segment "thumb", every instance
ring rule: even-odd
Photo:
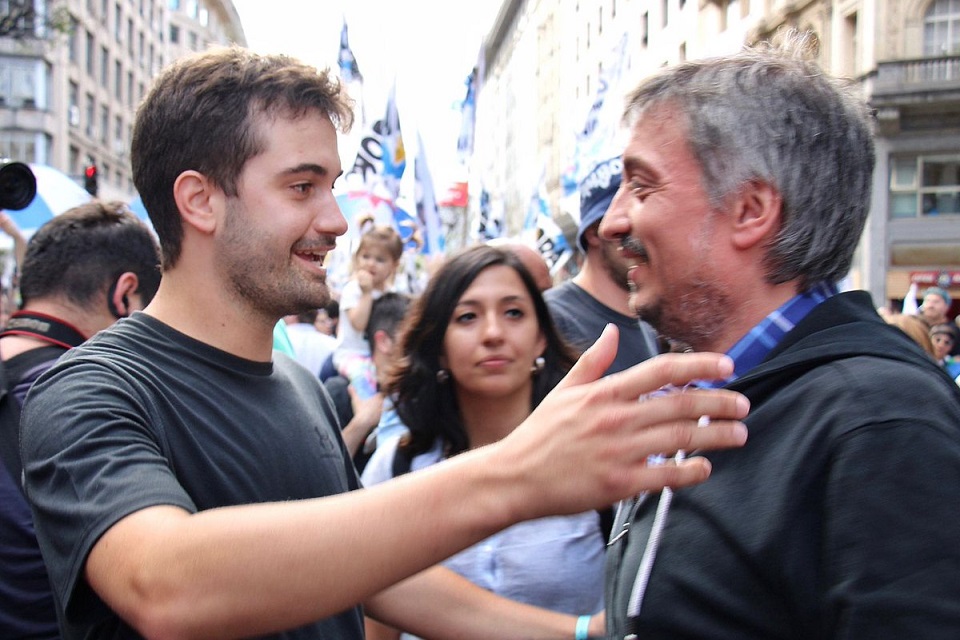
[[[601,378],[613,362],[617,353],[619,340],[619,332],[615,324],[607,324],[600,336],[580,357],[572,368],[556,387],[563,388],[592,382]]]

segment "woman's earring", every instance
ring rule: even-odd
[[[439,384],[444,384],[449,380],[450,376],[449,371],[442,368],[437,371],[436,375],[436,379]]]
[[[538,356],[534,361],[534,363],[531,368],[531,373],[535,376],[539,374],[543,370],[545,366],[545,360],[543,356]]]

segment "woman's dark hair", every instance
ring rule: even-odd
[[[481,245],[468,248],[450,257],[431,279],[426,289],[417,299],[399,332],[397,358],[386,385],[386,392],[392,395],[398,415],[410,430],[410,436],[401,444],[411,456],[428,451],[438,438],[443,442],[443,454],[448,457],[469,449],[469,442],[451,382],[438,383],[437,376],[444,338],[453,312],[461,297],[482,271],[494,266],[507,266],[517,272],[532,299],[539,327],[546,340],[544,369],[534,377],[531,410],[536,407],[572,366],[579,356],[557,331],[545,302],[530,273],[513,253],[507,250]]]

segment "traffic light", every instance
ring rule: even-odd
[[[98,188],[98,172],[96,164],[91,164],[86,167],[84,171],[84,189],[90,194],[95,197],[97,196]]]

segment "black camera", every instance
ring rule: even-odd
[[[6,159],[0,159],[0,209],[19,210],[26,208],[33,200],[36,194],[37,186],[35,175],[27,164]]]

